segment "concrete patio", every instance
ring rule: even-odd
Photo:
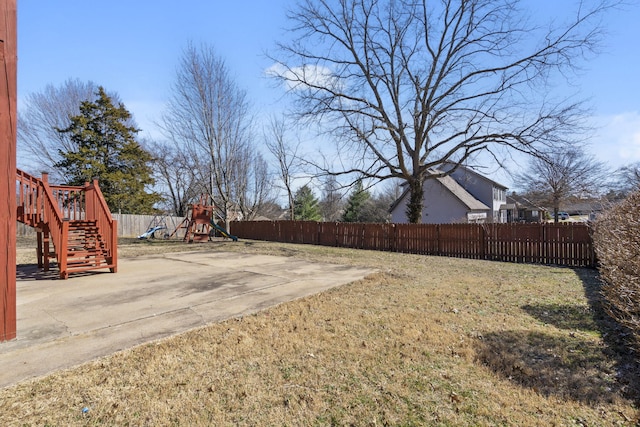
[[[284,302],[303,297],[358,280],[374,271],[367,269],[331,264],[318,264],[288,257],[229,253],[183,252],[119,260],[119,273],[97,272],[73,276],[67,281],[57,280],[56,272],[44,273],[33,267],[19,267],[17,285],[17,339],[0,344],[0,388],[26,380],[43,376],[56,370],[69,368],[136,345],[173,335],[214,322],[259,311]]]

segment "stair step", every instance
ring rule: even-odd
[[[83,252],[76,252],[68,253],[67,257],[68,261],[70,259],[89,259],[93,258],[104,257],[109,255],[101,251],[97,251],[89,252],[85,251]]]
[[[68,240],[70,241],[75,240],[98,240],[100,239],[100,235],[99,234],[93,235],[71,235],[71,233]]]
[[[108,265],[108,261],[105,259],[101,259],[96,261],[94,260],[68,260],[67,264],[67,268],[71,268],[83,266],[101,266]]]
[[[106,251],[101,250],[97,249],[82,249],[84,250],[68,251],[66,256],[71,257],[84,257],[102,255],[106,255]]]
[[[82,270],[89,268],[104,268],[109,266],[106,257],[109,255],[105,248],[105,244],[100,233],[100,229],[97,225],[97,221],[93,220],[74,220],[69,222],[69,233],[67,243],[67,266],[75,271]]]
[[[67,245],[67,247],[91,247],[104,246],[103,242],[100,242],[95,240],[91,241],[79,240],[75,240],[73,241],[69,241]]]
[[[70,261],[79,262],[83,262],[91,260],[102,260],[106,259],[107,255],[108,254],[100,253],[96,253],[90,255],[74,254],[73,256],[69,256],[67,259],[68,263]]]
[[[115,267],[114,265],[110,264],[106,265],[94,266],[84,266],[72,268],[68,268],[67,271],[69,273],[76,273],[86,271],[101,269],[111,268]]]
[[[103,266],[108,265],[108,261],[104,259],[99,261],[101,262],[68,262],[67,264],[67,268],[74,268],[90,266]]]
[[[91,266],[104,265],[108,264],[108,262],[105,258],[102,258],[98,259],[76,260],[68,260],[67,265],[67,267]]]

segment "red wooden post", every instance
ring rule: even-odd
[[[16,166],[17,84],[17,0],[0,0],[0,342],[16,338],[16,225],[17,215],[16,192]]]
[[[97,179],[93,179],[92,183],[85,182],[84,189],[85,216],[84,220],[92,220],[96,218],[96,213],[95,198],[94,194],[97,183]]]

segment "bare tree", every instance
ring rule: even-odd
[[[596,160],[593,156],[588,155],[583,149],[570,148],[565,150],[555,150],[548,153],[544,156],[532,157],[527,168],[521,173],[516,174],[514,178],[518,187],[522,189],[529,199],[539,205],[549,206],[553,208],[555,222],[558,222],[558,213],[562,204],[571,196],[581,198],[599,196],[607,190],[607,180],[609,172],[605,164]]]
[[[580,57],[594,51],[598,38],[597,20],[611,5],[605,0],[588,9],[584,1],[563,26],[536,27],[527,23],[526,12],[518,8],[519,0],[302,0],[297,9],[290,13],[294,38],[290,43],[281,44],[271,74],[283,81],[295,97],[301,117],[314,119],[338,136],[339,159],[350,164],[329,167],[318,165],[325,173],[353,175],[378,179],[399,178],[407,183],[411,193],[407,214],[410,222],[421,222],[424,180],[455,171],[432,173],[440,165],[449,161],[459,165],[482,153],[499,160],[506,148],[536,154],[541,147],[570,139],[581,114],[578,104],[554,98],[546,88],[549,78],[572,70]]]
[[[235,173],[232,174],[237,177],[237,181],[233,185],[236,203],[242,218],[241,219],[248,220],[252,220],[275,202],[272,180],[269,171],[268,164],[261,154],[254,149],[256,148],[249,146],[244,146],[245,153],[237,153],[237,161],[234,163]]]
[[[294,198],[293,181],[297,172],[299,167],[298,158],[298,152],[300,145],[299,141],[294,143],[290,138],[287,131],[290,127],[287,123],[284,117],[278,117],[272,116],[269,121],[267,129],[264,132],[265,145],[278,162],[280,180],[287,195],[288,202],[289,216],[292,220],[294,217]]]
[[[320,201],[320,208],[324,221],[334,222],[340,220],[343,213],[345,202],[342,195],[341,188],[335,176],[328,176],[323,187],[322,197]]]
[[[61,129],[66,129],[71,124],[70,117],[79,115],[81,102],[92,100],[98,90],[98,85],[92,81],[84,82],[78,79],[69,79],[58,87],[49,84],[40,92],[31,93],[26,96],[24,104],[19,113],[18,128],[18,149],[23,160],[33,172],[42,171],[48,171],[53,182],[63,182],[64,178],[57,169],[53,166],[62,160],[60,152],[70,152],[77,151],[76,144],[70,139],[69,134],[57,131]],[[115,104],[121,103],[119,95],[114,92],[108,92],[108,96],[112,99]],[[127,122],[128,126],[137,127],[134,119],[130,118]]]
[[[240,211],[242,216],[251,216],[265,200],[269,180],[265,178],[265,169],[258,151],[251,143],[251,132],[252,120],[245,91],[239,88],[233,80],[225,63],[211,46],[203,45],[198,49],[190,43],[183,53],[166,111],[162,116],[161,127],[168,140],[185,150],[188,155],[196,178],[212,198],[228,225],[233,211]],[[247,195],[252,192],[254,198],[250,200]]]
[[[163,198],[168,205],[168,209],[173,215],[180,216],[186,216],[189,203],[195,202],[203,188],[199,186],[198,187],[192,165],[186,152],[182,151],[176,145],[149,141],[144,144],[153,154],[158,187]]]
[[[632,192],[640,189],[640,162],[634,162],[636,163],[629,164],[618,169],[616,172],[617,187],[618,187],[622,194],[626,195]]]
[[[34,168],[50,172],[53,180],[60,180],[53,166],[61,160],[60,151],[65,152],[75,151],[75,144],[69,139],[69,134],[58,132],[58,129],[66,129],[70,124],[70,117],[78,115],[81,102],[93,99],[98,87],[95,83],[69,79],[60,86],[47,85],[43,91],[31,93],[26,96],[24,105],[19,112],[18,129],[18,148]]]

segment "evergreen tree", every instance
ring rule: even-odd
[[[294,219],[299,220],[320,221],[322,217],[320,213],[319,204],[312,191],[307,185],[305,185],[296,191],[294,198]]]
[[[343,222],[367,222],[368,217],[367,212],[371,207],[371,194],[363,188],[362,182],[358,181],[353,191],[347,201],[347,205],[343,214],[342,219]]]
[[[131,125],[131,115],[123,104],[114,105],[112,100],[106,93],[103,87],[99,87],[96,101],[83,101],[80,106],[80,114],[70,117],[71,124],[66,129],[57,129],[59,133],[67,134],[78,150],[60,151],[62,160],[56,163],[55,167],[60,168],[66,177],[68,185],[82,185],[95,177],[99,179],[100,187],[110,209],[115,212],[137,214],[150,213],[154,211],[153,205],[161,199],[157,193],[147,193],[144,188],[154,184],[150,164],[153,159],[150,153],[142,148],[135,137],[139,130]]]

